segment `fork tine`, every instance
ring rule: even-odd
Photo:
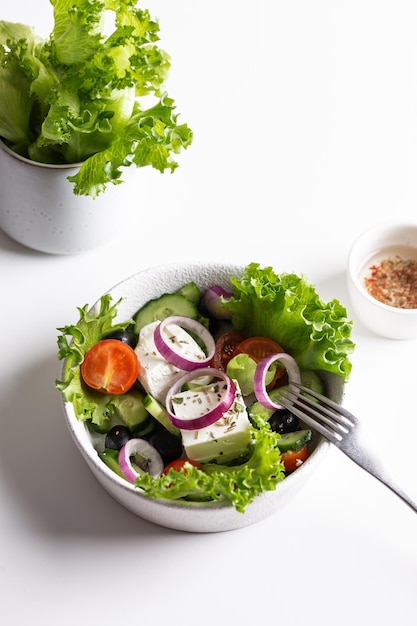
[[[348,434],[350,429],[355,425],[353,421],[338,413],[339,407],[334,403],[330,406],[319,404],[313,395],[313,399],[301,393],[305,388],[299,386],[300,392],[294,391],[290,387],[281,389],[280,398],[286,399],[289,403],[286,407],[304,421],[335,443],[334,438],[340,442],[344,436]],[[323,430],[319,430],[318,425],[319,424]]]
[[[329,398],[304,386],[297,382],[292,382],[291,385],[295,386],[300,389],[303,393],[313,397],[320,401],[321,404],[332,408],[341,416],[343,416],[352,427],[356,425],[357,421],[353,414],[348,411],[343,407]]]
[[[372,452],[372,446],[362,440],[360,424],[355,416],[333,401],[303,386],[292,381],[288,387],[281,388],[278,400],[282,406],[286,408],[296,415],[307,425],[314,429],[342,451],[353,461],[388,487],[417,513],[417,502],[403,490],[380,462],[377,455]]]
[[[300,395],[292,394],[286,389],[283,392],[290,405],[288,409],[294,413],[296,408],[300,412],[297,416],[306,422],[310,420],[312,426],[318,430],[318,423],[324,430],[325,436],[336,435],[338,441],[349,432],[347,428],[336,421],[330,410],[325,407],[320,406],[317,402],[312,401]]]
[[[282,393],[292,402],[297,403],[299,407],[311,412],[317,414],[318,418],[331,427],[340,426],[341,430],[345,433],[349,432],[350,423],[346,423],[344,417],[341,421],[339,414],[331,407],[328,407],[309,397],[293,391],[289,388],[283,388]]]
[[[337,445],[340,441],[340,436],[336,436],[336,434],[331,430],[325,427],[317,418],[313,418],[305,409],[301,410],[296,406],[292,400],[283,399],[282,394],[280,397],[280,404],[302,420],[304,423],[315,430],[331,442]]]

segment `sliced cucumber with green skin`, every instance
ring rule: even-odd
[[[277,445],[281,452],[292,451],[298,450],[306,445],[312,438],[312,431],[308,429],[296,431],[290,433],[282,434],[277,444]]]
[[[155,419],[148,413],[148,420],[140,424],[136,429],[132,431],[135,437],[139,437],[142,438],[150,434],[156,429],[157,423]]]
[[[259,401],[255,401],[248,409],[249,417],[256,416],[260,415],[266,419],[269,420],[271,416],[275,413],[276,409],[270,409],[266,407]],[[279,403],[279,395],[280,387],[274,389],[269,392],[269,396],[272,402],[276,402]]]
[[[199,319],[200,317],[197,307],[193,302],[183,295],[179,293],[175,293],[171,294],[167,293],[156,299],[150,301],[141,308],[134,316],[134,332],[139,335],[141,329],[145,326],[156,321],[162,321],[168,317],[175,315],[185,316],[194,319]]]
[[[302,385],[315,392],[320,393],[325,395],[325,386],[323,381],[321,377],[315,371],[311,370],[306,370],[301,372],[301,381]]]
[[[145,394],[140,392],[137,390],[131,390],[123,394],[113,396],[112,401],[116,415],[129,427],[132,432],[143,426],[144,427],[149,420],[149,414],[144,405]]]
[[[150,394],[147,394],[145,397],[143,402],[146,409],[151,415],[171,433],[178,436],[180,435],[180,431],[177,427],[173,425],[164,406]]]
[[[122,478],[126,479],[121,470],[118,460],[118,456],[119,452],[116,450],[105,448],[99,455],[100,459],[113,471]]]
[[[187,283],[176,292],[177,293],[184,296],[198,307],[200,303],[202,297],[202,293],[194,282],[190,281],[191,282]]]

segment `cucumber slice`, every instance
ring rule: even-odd
[[[195,304],[185,296],[179,293],[165,294],[155,299],[150,301],[141,308],[134,316],[134,333],[139,334],[141,329],[150,323],[157,321],[161,321],[172,315],[179,315],[195,319],[199,319],[199,313]]]
[[[145,394],[135,390],[131,390],[125,394],[113,396],[112,401],[116,415],[126,424],[132,432],[136,431],[139,427],[144,427],[149,420],[149,414],[144,405],[144,400]]]
[[[118,460],[118,450],[116,450],[105,448],[99,455],[100,459],[113,471],[117,474],[122,478],[126,479],[121,470]]]
[[[156,427],[157,423],[155,419],[148,413],[148,419],[144,422],[139,425],[133,432],[134,436],[137,437],[143,438],[147,435],[153,432]]]
[[[315,392],[320,393],[325,395],[325,386],[323,381],[321,377],[315,371],[311,370],[306,370],[301,372],[301,381],[302,385]]]
[[[173,425],[164,406],[157,400],[149,394],[147,394],[144,399],[143,403],[147,411],[171,433],[175,435],[180,435],[180,431],[177,427]]]
[[[308,429],[296,431],[290,433],[282,434],[277,444],[277,445],[281,452],[285,452],[290,450],[293,451],[297,450],[306,445],[312,438],[312,431]]]
[[[201,291],[199,289],[195,283],[191,281],[179,289],[176,293],[184,296],[198,307],[200,303],[202,295]]]
[[[271,416],[275,413],[276,409],[270,409],[266,407],[259,401],[255,401],[248,409],[249,417],[254,416],[260,415],[265,419],[269,420]],[[279,402],[279,391],[280,387],[272,390],[269,394],[271,401],[275,402]]]

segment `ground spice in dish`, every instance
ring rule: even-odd
[[[377,265],[370,266],[371,276],[365,279],[365,285],[370,295],[382,303],[398,308],[409,309],[417,308],[417,260],[405,259],[397,255],[383,260]]]

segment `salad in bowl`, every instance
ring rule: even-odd
[[[233,529],[257,522],[278,510],[304,484],[329,444],[280,405],[279,394],[284,387],[301,383],[340,402],[351,370],[349,356],[355,347],[351,339],[352,325],[342,304],[336,298],[326,304],[303,276],[278,272],[251,262],[247,267],[197,263],[155,267],[127,278],[101,297],[95,305],[80,307],[77,323],[60,328],[58,356],[63,362],[61,379],[55,382],[63,398],[67,424],[77,446],[98,480],[115,499],[144,519],[171,528],[195,532],[213,532]]]

